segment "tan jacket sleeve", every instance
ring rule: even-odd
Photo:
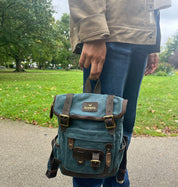
[[[69,5],[71,20],[72,24],[71,26],[73,31],[77,33],[78,37],[78,39],[81,43],[84,42],[102,39],[104,39],[108,37],[110,33],[107,24],[105,12],[106,12],[106,0],[69,0]]]
[[[154,0],[154,9],[163,9],[171,7],[171,0]]]

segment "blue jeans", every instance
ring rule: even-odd
[[[147,52],[146,47],[137,45],[116,43],[107,43],[107,53],[102,73],[100,77],[101,83],[101,93],[104,94],[116,95],[128,99],[127,111],[124,117],[124,133],[128,138],[130,144],[133,129],[135,121],[136,112],[137,100],[139,93],[140,87],[144,73],[146,65],[147,56]],[[116,183],[116,178],[115,176],[104,179],[93,179],[73,178],[73,183],[74,187],[100,187],[103,183],[103,187],[129,187],[130,185],[128,174],[126,171],[125,179],[125,183],[121,184]],[[89,74],[91,69],[84,69],[84,84]],[[92,80],[92,87],[94,88],[96,82]]]

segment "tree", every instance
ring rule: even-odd
[[[69,69],[69,66],[70,64],[76,67],[78,66],[78,55],[72,53],[71,44],[70,46],[69,25],[69,15],[65,13],[61,18],[61,20],[56,22],[57,26],[58,27],[61,38],[60,39],[62,43],[62,46],[60,50],[57,58],[62,67],[63,68],[67,70]]]
[[[177,70],[178,68],[178,50],[176,50],[173,55],[169,56],[168,59],[168,63],[175,67]]]
[[[22,71],[21,65],[21,61],[27,58],[32,55],[33,46],[40,41],[42,45],[50,40],[51,23],[53,19],[52,16],[53,11],[51,3],[51,0],[1,0],[0,3],[0,48],[3,48],[6,53],[5,55],[11,57],[15,60],[16,64],[16,71]]]
[[[160,60],[161,62],[165,62],[169,63],[177,68],[178,68],[178,59],[177,57],[178,53],[177,55],[178,51],[178,30],[177,33],[171,38],[169,38],[167,42],[165,47],[163,48],[161,53],[160,54]]]

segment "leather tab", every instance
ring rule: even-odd
[[[109,168],[111,165],[111,152],[112,144],[109,143],[105,145],[106,151],[106,160],[105,161],[107,162],[105,163],[107,168]]]
[[[74,147],[74,139],[72,138],[68,138],[68,147],[71,151]]]
[[[109,168],[111,164],[111,152],[107,152],[106,155],[106,167],[108,167]]]

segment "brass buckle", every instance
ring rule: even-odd
[[[91,163],[91,167],[97,168],[100,167],[101,161],[99,160],[91,160],[90,163]]]
[[[116,128],[116,124],[114,118],[114,116],[112,115],[108,115],[103,117],[105,122],[105,125],[106,129],[111,129]],[[111,121],[107,121],[110,120],[111,119]]]
[[[68,127],[69,125],[69,116],[68,115],[60,114],[59,117],[59,122],[61,126]]]

